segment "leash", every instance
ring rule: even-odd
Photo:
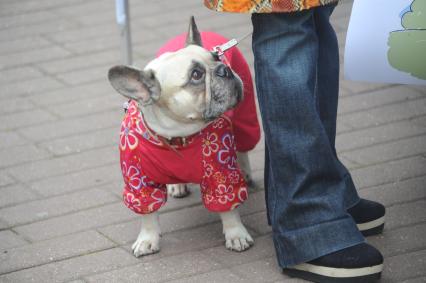
[[[252,34],[252,31],[248,32],[248,33],[237,39],[234,38],[220,45],[214,46],[211,51],[212,55],[218,60],[222,61],[227,65],[229,66],[229,63],[224,55],[225,52],[230,49],[234,47],[242,41]]]

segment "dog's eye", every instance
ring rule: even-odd
[[[204,74],[204,73],[199,70],[196,69],[192,71],[191,75],[191,79],[195,81],[198,81],[202,79]]]

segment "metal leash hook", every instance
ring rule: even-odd
[[[213,47],[211,52],[216,59],[221,61],[225,64],[229,66],[230,65],[229,62],[224,54],[225,52],[233,47],[253,33],[251,32],[249,32],[238,40],[234,38],[228,41],[223,44],[219,45]]]

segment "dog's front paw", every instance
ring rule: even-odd
[[[160,235],[154,232],[148,231],[141,231],[137,239],[132,246],[133,254],[137,257],[152,254],[159,252],[160,248],[159,244],[160,240]]]
[[[174,184],[172,185],[167,185],[168,194],[173,197],[176,198],[182,198],[187,196],[190,194],[189,190],[186,185],[187,184]]]
[[[243,225],[242,225],[234,227],[224,230],[226,243],[225,244],[226,248],[233,251],[237,251],[239,252],[244,251],[250,248],[254,243],[254,241],[246,229]]]

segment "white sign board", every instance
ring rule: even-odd
[[[354,0],[347,36],[345,51],[345,78],[351,80],[426,85],[426,0]]]

